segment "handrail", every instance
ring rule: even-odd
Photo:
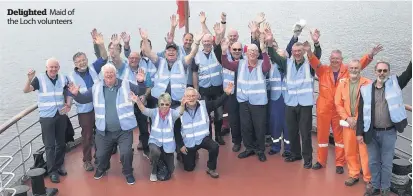
[[[13,158],[13,156],[0,156],[0,158],[4,158],[9,159],[5,162],[4,167],[0,168],[0,192],[3,196],[2,192],[3,194],[6,191],[13,191],[12,196],[15,195],[16,191],[15,189],[11,188],[7,188],[7,187],[11,181],[12,181],[15,176],[16,175],[12,172],[5,172],[3,171],[6,167],[7,166],[12,162]],[[11,176],[9,180],[5,183],[3,183],[3,179],[2,175],[4,175]]]
[[[21,119],[29,114],[38,108],[37,104],[33,104],[22,111],[20,112],[16,115],[4,123],[0,126],[0,134],[2,133],[17,122]]]

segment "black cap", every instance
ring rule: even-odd
[[[174,43],[167,43],[166,48],[164,49],[175,48],[173,49],[178,50],[178,46]]]

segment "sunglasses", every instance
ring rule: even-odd
[[[160,103],[160,106],[170,106],[170,104],[168,103]]]
[[[387,73],[388,71],[388,69],[377,69],[376,72],[379,73]]]
[[[242,49],[240,48],[232,48],[233,51],[242,51]]]

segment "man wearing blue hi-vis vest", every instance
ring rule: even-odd
[[[85,53],[81,52],[76,53],[73,57],[73,59],[75,66],[74,70],[67,76],[68,80],[76,85],[80,85],[80,92],[86,92],[88,88],[92,88],[93,84],[99,81],[99,74],[102,66],[106,63],[108,58],[106,50],[104,44],[103,37],[101,33],[97,33],[96,29],[93,29],[92,36],[94,44],[98,45],[99,50],[100,54],[96,61],[92,64],[88,66],[88,59]],[[92,151],[94,119],[93,103],[91,102],[84,104],[75,103],[77,109],[79,125],[82,129],[81,133],[82,137],[83,159],[83,168],[87,171],[93,171],[94,169],[91,161],[92,159]],[[67,104],[71,105],[71,101]],[[72,98],[69,96],[70,100]]]
[[[40,119],[39,120],[41,126],[42,138],[45,147],[47,170],[47,172],[52,183],[59,183],[60,179],[59,175],[63,176],[67,175],[67,173],[63,166],[65,154],[65,135],[67,124],[67,117],[65,117],[66,113],[70,111],[70,107],[65,102],[64,90],[66,87],[67,81],[65,76],[58,74],[60,67],[59,63],[56,58],[51,58],[46,61],[46,72],[39,75],[40,76],[35,77],[35,70],[30,70],[28,74],[28,79],[23,90],[24,93],[28,93],[33,91],[38,90],[38,101],[37,101]]]
[[[202,42],[203,44],[203,50],[198,52],[195,58],[195,63],[192,68],[194,75],[197,79],[194,79],[194,88],[199,89],[202,99],[206,101],[215,100],[219,98],[223,93],[222,67],[216,57],[213,51],[213,38],[211,34],[206,34],[203,38]],[[219,107],[214,110],[214,119],[215,141],[221,145],[225,144],[221,134],[223,109],[222,107]],[[209,137],[212,137],[212,128],[210,133]]]
[[[184,94],[184,91],[187,85],[187,81],[186,72],[187,68],[191,65],[192,61],[198,50],[200,42],[204,34],[203,33],[195,35],[194,45],[189,55],[179,57],[177,52],[179,47],[173,43],[167,43],[165,49],[165,58],[160,57],[155,53],[151,49],[149,45],[147,32],[139,28],[141,37],[143,41],[142,48],[143,53],[150,59],[157,69],[157,71],[153,80],[153,86],[151,90],[151,95],[155,101],[155,103],[158,103],[158,99],[161,94],[166,92],[171,95],[172,102],[170,107],[174,109],[180,105],[180,102]],[[176,119],[174,129],[180,130],[181,126],[181,121]]]
[[[133,173],[132,163],[133,159],[132,145],[133,141],[133,131],[137,126],[136,117],[135,119],[133,104],[129,97],[131,91],[139,95],[139,87],[128,80],[124,80],[116,78],[116,69],[114,65],[110,64],[106,64],[102,68],[104,79],[96,83],[84,93],[79,93],[79,86],[75,86],[72,82],[69,86],[69,91],[72,93],[74,100],[82,104],[92,101],[94,106],[96,133],[95,140],[97,151],[98,165],[94,177],[96,179],[102,178],[107,172],[109,168],[109,163],[113,146],[119,144],[120,157],[123,167],[122,171],[128,184],[134,184],[135,180]],[[136,81],[140,83],[143,82],[143,78],[136,77]]]
[[[400,76],[390,75],[390,63],[381,61],[376,64],[375,69],[376,81],[360,88],[360,98],[358,108],[358,114],[356,134],[358,142],[367,144],[369,168],[372,176],[371,180],[372,188],[367,190],[366,195],[376,195],[380,194],[386,196],[390,195],[390,189],[392,177],[393,160],[395,148],[395,144],[397,139],[397,132],[402,133],[407,125],[407,117],[403,100],[402,90],[409,82],[412,77],[412,61],[407,67],[405,71]]]
[[[237,71],[237,100],[240,104],[240,116],[242,137],[246,150],[238,155],[238,158],[245,158],[255,154],[257,154],[259,161],[263,162],[266,161],[266,157],[264,153],[265,149],[266,117],[267,112],[266,107],[268,101],[264,74],[269,71],[271,66],[269,57],[266,51],[266,45],[264,42],[264,37],[260,37],[260,43],[263,59],[264,60],[258,60],[259,54],[258,47],[254,44],[248,45],[246,59],[230,62],[227,57],[228,41],[221,43],[222,51],[221,59],[223,67],[233,71]]]

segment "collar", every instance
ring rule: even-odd
[[[57,80],[59,75],[57,74],[56,73],[56,77],[57,78],[53,79],[47,74],[47,71],[45,71],[46,76],[51,80]]]
[[[199,101],[197,101],[195,109],[190,109],[192,108],[187,107],[187,105],[185,105],[185,111],[189,112],[189,110],[196,110],[199,106],[200,108],[200,104]]]

